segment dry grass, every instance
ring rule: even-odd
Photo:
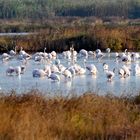
[[[84,140],[86,139],[105,140],[138,139],[140,135],[140,118],[139,97],[136,99],[126,99],[113,97],[109,96],[105,97],[92,94],[86,94],[82,96],[78,97],[58,97],[48,98],[42,95],[37,91],[31,91],[30,93],[19,95],[17,95],[13,92],[8,95],[1,94],[0,99],[0,140],[66,140]]]

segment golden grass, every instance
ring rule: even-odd
[[[78,97],[55,97],[49,98],[42,95],[37,91],[32,91],[29,93],[20,95],[16,95],[14,92],[8,95],[1,94],[0,99],[0,140],[84,140],[89,139],[102,140],[109,140],[132,139],[132,140],[140,138],[140,114],[139,101],[138,99],[135,105],[135,99],[130,100],[108,96],[105,97],[92,94],[86,94],[82,96]]]

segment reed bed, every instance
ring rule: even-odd
[[[80,140],[90,139],[95,140],[109,140],[138,139],[140,136],[140,107],[139,109],[140,101],[140,96],[135,97],[131,98],[124,98],[114,97],[110,95],[108,96],[99,96],[95,94],[88,93],[81,96],[58,97],[47,97],[38,91],[31,91],[27,93],[19,95],[14,92],[8,93],[10,94],[1,93],[0,100],[0,140],[24,140],[22,139],[31,140],[75,140],[73,139]]]
[[[35,53],[33,52],[42,51],[46,48],[46,52],[56,51],[57,52],[61,52],[69,50],[69,49],[73,44],[76,51],[83,49],[94,51],[98,48],[99,48],[104,51],[105,49],[109,47],[112,51],[123,51],[127,48],[130,51],[140,51],[140,27],[138,26],[115,27],[97,26],[92,26],[86,25],[88,26],[75,27],[77,26],[71,27],[64,27],[56,29],[54,28],[48,28],[30,35],[22,36],[0,36],[0,52],[7,52],[13,49],[17,46],[17,51],[19,51],[21,47],[22,46],[25,51]]]

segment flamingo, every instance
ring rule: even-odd
[[[10,52],[9,52],[11,56],[15,56],[16,54],[16,47],[18,46],[15,46],[14,50],[10,50]]]
[[[71,80],[72,76],[72,73],[67,69],[65,70],[64,70],[63,74],[66,78],[70,78]]]
[[[140,57],[140,55],[138,53],[134,53],[134,51],[131,55],[132,60],[135,61],[139,59]]]
[[[7,75],[11,75],[15,73],[17,75],[23,74],[25,71],[25,67],[26,69],[25,65],[23,65],[14,67],[10,66],[8,69],[7,67],[6,73]]]
[[[127,55],[124,53],[123,53],[121,58],[122,60],[122,62],[131,62],[131,56],[129,54]]]
[[[88,58],[88,53],[85,49],[81,49],[80,52],[79,52],[82,57],[84,57]]]
[[[128,50],[126,49],[125,49],[124,52],[126,55]]]
[[[55,51],[52,51],[51,54],[53,58],[56,58],[57,55]]]
[[[29,60],[31,57],[31,55],[30,55],[24,51],[22,47],[21,48],[19,54],[18,59],[23,60],[24,59]]]
[[[40,52],[40,54],[45,60],[48,56],[48,53],[46,53],[46,46],[44,49],[44,52]]]
[[[59,66],[58,64],[58,68],[61,74],[62,73],[63,73],[66,68],[66,67],[61,64]]]
[[[115,52],[115,62],[118,62],[122,55],[123,54],[119,54],[118,52]]]
[[[94,55],[94,52],[93,51],[89,51],[88,53],[90,56]]]
[[[105,63],[103,63],[103,70],[108,70],[109,66]]]
[[[35,56],[34,61],[37,62],[42,62],[43,61],[43,57],[41,56]]]
[[[76,71],[74,67],[74,66],[69,67],[68,69],[74,77],[75,73],[76,75]]]
[[[96,52],[96,58],[99,59],[100,59],[104,56],[100,49],[98,49],[94,52]]]
[[[2,57],[2,61],[6,61],[10,59],[11,57],[9,54],[5,53],[3,53],[1,59]]]
[[[70,51],[66,51],[63,53],[64,57],[65,57],[69,60],[71,60],[71,52]]]
[[[123,76],[125,79],[125,72],[123,68],[120,68],[118,71],[118,73],[122,79]]]
[[[6,75],[12,75],[15,71],[14,67],[10,66],[6,71]]]
[[[123,65],[122,68],[123,69],[125,73],[124,77],[130,76],[130,69],[125,65]]]
[[[46,71],[51,70],[51,66],[49,65],[45,65],[44,68],[45,73]]]
[[[139,75],[140,73],[140,67],[137,63],[134,67],[134,73],[135,75]]]
[[[59,69],[56,65],[52,65],[51,68],[51,72],[54,73],[60,73]]]
[[[111,50],[112,49],[108,48],[107,47],[106,52],[108,55],[109,58],[110,56],[110,54]]]
[[[84,66],[85,68],[82,68],[80,65],[76,64],[73,67],[74,68],[75,72],[77,75],[82,75],[86,73],[85,61],[84,61]],[[84,59],[85,60],[85,59]]]
[[[114,71],[106,71],[106,76],[109,82],[111,82],[115,75],[115,69],[112,70]]]
[[[110,47],[109,49],[108,47],[106,50],[107,53],[110,53],[111,51]]]
[[[15,73],[18,75],[23,74],[24,73],[26,68],[25,65],[20,65],[22,66],[16,66],[14,69]]]
[[[48,53],[47,57],[50,61],[53,57],[51,53]]]
[[[55,65],[58,65],[56,66],[60,65],[61,61],[60,63],[60,59],[56,59],[55,61]]]
[[[78,56],[77,55],[77,51],[74,50],[74,46],[72,44],[72,47],[70,47],[71,56],[74,57]]]
[[[101,53],[101,50],[100,49],[96,49],[95,53],[96,51],[96,54]]]
[[[32,73],[33,77],[43,77],[47,76],[47,73],[42,69],[34,69]]]
[[[81,67],[80,66],[78,73],[78,75],[84,75],[86,73],[86,69],[85,69]]]
[[[60,81],[60,76],[55,73],[51,73],[48,77],[50,79],[54,81]]]
[[[15,73],[18,75],[22,74],[21,73],[21,67],[20,66],[16,66],[14,69]]]
[[[87,65],[86,67],[89,72],[94,75],[98,74],[97,73],[97,69],[95,65],[93,64],[89,64],[91,65]]]
[[[21,74],[23,74],[25,72],[26,68],[26,66],[24,65],[19,66],[21,67]]]

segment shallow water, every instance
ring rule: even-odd
[[[68,80],[63,76],[61,76],[61,78],[60,82],[56,82],[52,81],[46,77],[42,78],[34,78],[32,77],[32,73],[33,69],[38,68],[43,68],[45,64],[41,63],[36,63],[32,60],[29,60],[27,64],[26,70],[24,74],[20,76],[7,76],[6,73],[6,69],[10,66],[16,66],[21,65],[21,62],[15,58],[6,62],[4,62],[0,61],[0,86],[2,91],[9,91],[14,90],[18,92],[19,94],[23,92],[28,91],[32,89],[37,89],[45,93],[46,92],[50,94],[50,95],[61,94],[65,96],[66,96],[70,93],[74,93],[80,95],[84,93],[89,91],[98,93],[99,95],[103,95],[109,93],[113,94],[117,96],[120,96],[124,94],[133,94],[133,95],[137,94],[140,90],[140,77],[138,74],[137,76],[133,74],[133,67],[136,62],[132,62],[130,64],[126,64],[131,68],[131,76],[126,78],[121,78],[116,74],[112,82],[108,82],[104,71],[102,66],[105,61],[109,66],[109,70],[113,70],[113,68],[117,68],[116,69],[124,64],[123,62],[119,63],[115,61],[115,54],[111,52],[110,58],[106,53],[106,55],[103,59],[99,61],[95,58],[91,57],[88,58],[87,62],[88,64],[93,63],[97,67],[98,71],[97,75],[95,76],[90,75],[88,72],[84,75],[80,76],[74,76],[72,80]],[[59,57],[63,65],[68,66],[69,64],[66,59],[62,59],[61,54],[60,53],[58,57]],[[84,66],[83,61],[84,58],[78,58],[78,63],[82,66]],[[137,61],[138,64],[140,62],[138,61]]]
[[[0,36],[24,36],[33,34],[35,33],[24,32],[20,32],[22,33],[0,33]]]

